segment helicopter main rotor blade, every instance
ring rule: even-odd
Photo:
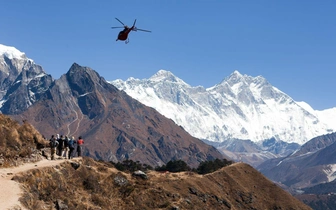
[[[115,18],[116,20],[120,22],[124,27],[125,25],[125,24],[117,18]]]
[[[125,28],[123,27],[111,27],[112,29],[119,28]]]
[[[151,31],[137,28],[136,30],[141,31],[147,32],[151,32]]]
[[[134,27],[136,23],[136,18],[133,25]]]

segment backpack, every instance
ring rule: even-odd
[[[50,144],[51,149],[52,148],[55,148],[57,145],[57,143],[55,139],[51,139],[49,144]]]
[[[74,148],[74,143],[75,143],[73,139],[70,139],[68,143],[69,147],[70,148]]]
[[[64,139],[60,138],[56,141],[58,141],[58,147],[59,149],[63,149],[64,147]]]
[[[69,140],[67,136],[64,140],[64,146],[65,148],[68,147],[69,143]]]

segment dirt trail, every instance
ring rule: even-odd
[[[56,160],[50,160],[44,159],[44,160],[34,163],[28,163],[17,167],[9,168],[0,168],[0,199],[1,209],[7,210],[18,209],[26,210],[26,208],[25,208],[20,204],[19,199],[21,197],[22,191],[19,183],[11,180],[13,176],[19,173],[33,169],[38,168],[55,166],[63,162],[67,161],[66,159]]]

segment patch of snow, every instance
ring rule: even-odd
[[[83,94],[78,96],[78,97],[82,97],[92,93],[93,92],[87,92],[89,93],[85,93]]]
[[[14,84],[20,83],[21,81],[22,80],[17,80]]]
[[[3,104],[8,100],[0,100],[0,109],[3,105]]]
[[[329,164],[331,165],[327,165],[327,167],[323,170],[326,174],[328,179],[328,182],[330,182],[334,180],[335,180],[336,176],[336,164]]]
[[[40,74],[35,76],[35,78],[40,78],[46,75],[45,73],[40,73]]]
[[[35,101],[35,96],[34,98],[35,94],[33,91],[29,90],[29,98],[31,103],[34,103]]]

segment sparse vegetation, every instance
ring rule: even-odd
[[[122,162],[119,162],[115,163],[111,162],[115,167],[117,169],[121,171],[128,172],[133,172],[137,170],[145,171],[152,170],[153,168],[152,166],[145,164],[140,163],[139,161],[135,161],[127,159]]]
[[[232,164],[234,162],[225,159],[221,160],[220,159],[216,159],[214,160],[201,162],[197,169],[197,173],[202,174],[212,173],[213,172],[218,170],[219,169]]]
[[[46,143],[41,134],[31,125],[25,121],[21,125],[16,121],[4,115],[0,114],[0,167],[8,167],[19,164],[22,162],[26,162],[37,161],[39,157],[37,154],[40,152],[38,149],[43,148]]]
[[[181,172],[186,171],[191,171],[196,172],[200,174],[204,174],[211,173],[220,169],[224,167],[232,164],[234,162],[225,159],[221,160],[220,159],[216,159],[214,160],[213,160],[201,162],[197,169],[192,169],[182,160],[172,160],[167,163],[167,164],[160,167],[156,167],[155,170],[158,171]]]
[[[142,164],[138,161],[128,160],[116,163],[108,163],[101,161],[96,161],[91,158],[85,157],[78,160],[70,160],[56,166],[31,170],[12,177],[22,184],[24,193],[20,200],[27,209],[41,210],[50,209],[81,209],[99,210],[121,209],[125,210],[132,209],[231,209],[236,206],[245,209],[273,209],[274,205],[277,209],[309,209],[299,203],[271,182],[267,180],[251,167],[243,164],[233,167],[226,171],[224,170],[204,176],[200,176],[195,173],[175,173],[175,172],[192,171],[203,174],[213,172],[232,163],[231,161],[223,160],[206,161],[201,163],[197,169],[192,169],[182,160],[172,160],[155,170],[174,172],[174,174],[154,172],[151,166]],[[32,126],[27,123],[20,124],[7,118],[0,118],[7,125],[0,127],[0,163],[14,164],[19,160],[35,156],[41,158],[38,153],[38,148],[43,148],[45,143],[42,137]],[[130,174],[137,170],[145,171],[147,179],[140,179]]]
[[[190,171],[191,169],[187,164],[187,163],[182,160],[172,160],[167,163],[167,164],[160,167],[158,167],[154,170],[159,171],[164,171],[175,172]]]
[[[187,173],[175,173],[171,176],[164,176],[160,173],[153,171],[148,171],[148,179],[138,179],[130,175],[130,171],[124,172],[117,170],[112,164],[96,161],[84,156],[82,160],[71,160],[54,167],[30,170],[24,174],[16,175],[13,179],[23,184],[24,193],[20,200],[26,208],[38,210],[47,209],[102,209],[106,210],[115,209],[198,209],[231,209],[236,206],[243,209],[271,209],[275,206],[284,209],[307,209],[295,200],[291,199],[288,194],[266,179],[250,166],[243,164],[231,168],[227,171],[223,170],[219,173],[213,173],[206,176],[195,175],[191,176]],[[168,166],[177,169],[179,165],[185,167],[182,161],[172,161]],[[74,167],[74,161],[78,161],[79,167]]]

